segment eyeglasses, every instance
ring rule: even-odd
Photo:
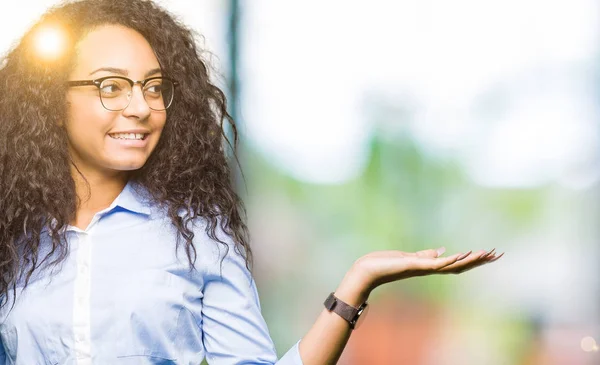
[[[144,98],[151,110],[161,111],[167,109],[171,104],[173,100],[175,88],[179,83],[167,77],[153,77],[140,81],[134,81],[126,77],[118,76],[109,76],[91,80],[77,80],[67,81],[68,87],[93,85],[98,88],[101,101],[104,108],[111,111],[119,111],[123,110],[129,106],[131,99],[134,84],[140,84],[142,89]]]

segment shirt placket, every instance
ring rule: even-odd
[[[92,251],[93,233],[95,229],[96,222],[99,216],[95,216],[86,231],[76,229],[78,240],[78,247],[76,259],[77,265],[76,275],[74,287],[73,327],[75,345],[76,365],[91,365],[91,315],[90,311],[91,305],[91,281]]]

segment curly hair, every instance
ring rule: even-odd
[[[159,142],[143,167],[132,172],[130,178],[147,189],[154,203],[165,208],[172,223],[177,229],[177,248],[182,236],[185,240],[185,248],[191,271],[197,257],[193,242],[194,234],[187,224],[198,216],[206,221],[206,232],[210,238],[228,247],[215,233],[219,228],[234,241],[236,251],[245,251],[246,267],[251,270],[252,252],[249,246],[249,234],[244,218],[246,212],[241,199],[236,193],[224,141],[235,151],[238,137],[234,122],[226,109],[226,98],[223,92],[209,80],[209,67],[202,55],[203,50],[195,43],[196,33],[179,22],[177,18],[149,0],[85,0],[64,3],[47,11],[0,62],[0,120],[0,287],[0,308],[5,304],[9,291],[16,294],[16,283],[24,280],[26,286],[35,270],[58,265],[68,256],[69,248],[61,230],[76,217],[78,200],[70,167],[72,163],[67,149],[68,136],[60,121],[68,117],[65,81],[75,65],[76,43],[96,27],[109,24],[118,24],[131,28],[143,35],[155,52],[163,73],[178,81],[179,85]],[[56,25],[65,31],[67,49],[57,59],[43,60],[34,50],[36,30],[49,25]],[[45,257],[41,258],[40,237],[47,222],[53,222],[48,228],[52,238],[52,247]],[[225,120],[232,126],[233,144],[227,138],[224,128]],[[178,214],[182,208],[186,213],[183,217]]]

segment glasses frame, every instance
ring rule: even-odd
[[[161,79],[165,79],[173,83],[173,92],[168,103],[164,109],[154,109],[148,104],[149,108],[156,111],[162,111],[167,109],[171,105],[174,98],[175,90],[179,83],[171,78],[163,76],[156,76],[145,79],[141,81],[133,81],[133,80],[123,76],[106,76],[92,80],[73,80],[67,81],[67,86],[71,87],[82,86],[96,86],[98,90],[98,95],[104,108],[110,111],[120,111],[126,109],[130,104],[132,95],[129,95],[127,104],[124,108],[118,109],[110,109],[104,105],[103,99],[101,95],[101,86],[102,82],[108,79],[114,79],[114,78],[126,80],[130,84],[132,92],[135,84],[140,84],[142,93],[145,101],[148,103],[145,96],[144,89],[145,85],[152,80]]]

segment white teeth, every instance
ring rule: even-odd
[[[140,140],[143,139],[144,135],[145,134],[133,133],[119,133],[117,134],[110,134],[111,137],[117,139]]]

